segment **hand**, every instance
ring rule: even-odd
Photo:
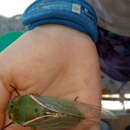
[[[98,60],[96,50],[93,43],[88,36],[79,32],[64,26],[56,25],[45,25],[47,26],[42,26],[35,29],[27,32],[17,40],[13,44],[0,54],[0,93],[1,91],[0,98],[0,126],[1,128],[10,122],[6,114],[7,106],[12,97],[16,96],[16,92],[14,90],[15,87],[21,95],[23,94],[27,94],[31,93],[46,96],[51,96],[73,100],[77,96],[79,97],[79,101],[95,105],[100,105],[100,98],[101,92],[100,94],[101,87],[100,89],[101,84],[99,70]],[[19,126],[19,125],[14,124],[9,127],[5,130],[31,130],[31,128]],[[82,126],[79,126],[73,130],[83,130]],[[90,130],[98,130],[97,125],[96,128]]]

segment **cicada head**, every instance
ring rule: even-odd
[[[41,106],[34,101],[30,98],[29,97],[28,95],[23,95],[25,96],[18,96],[14,97],[12,101],[10,103],[8,107],[8,114],[10,119],[15,123],[21,124],[21,125],[28,121],[40,116],[46,113],[46,110]]]

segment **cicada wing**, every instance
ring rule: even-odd
[[[101,114],[101,118],[104,119],[117,119],[118,117],[115,113],[107,109],[103,108],[102,109]]]
[[[47,109],[52,111],[66,114],[78,116],[81,116],[78,109],[75,107],[75,102],[71,100],[60,99],[58,98],[50,97],[46,97],[34,96],[35,99],[43,105],[43,107],[45,107]]]
[[[54,115],[53,117],[53,115],[49,117],[45,116],[43,116],[39,117],[34,120],[29,122],[27,125],[31,127],[40,128],[46,128],[46,130],[51,129],[55,129],[53,130],[58,129],[68,128],[72,128],[76,126],[77,126],[77,123],[78,125],[81,119],[73,116],[65,115]]]
[[[90,120],[96,122],[100,122],[100,118],[101,108],[96,106],[84,103],[78,102],[79,101],[68,100],[51,97],[47,97],[35,96],[32,98],[34,98],[44,106],[42,107],[46,107],[45,108],[55,112],[62,113],[63,113],[67,115],[74,115],[72,116],[77,117],[81,119],[82,120],[88,120],[86,121]]]
[[[95,122],[100,122],[101,112],[101,107],[99,106],[100,107],[93,105],[79,102],[75,102],[75,105],[79,110],[85,119],[85,120],[89,121],[88,120]]]
[[[117,119],[118,117],[115,113],[109,110],[102,107],[97,106],[89,104],[78,102],[74,103],[76,104],[76,106],[85,117],[87,120],[99,121],[101,119],[99,118],[106,119]]]
[[[112,113],[113,112],[109,112],[104,109],[103,110],[100,106],[90,105],[92,104],[80,103],[82,102],[68,100],[55,98],[51,97],[32,96],[30,97],[35,100],[38,104],[41,104],[44,108],[53,112],[62,113],[69,116],[71,115],[71,116],[75,117],[74,119],[78,118],[79,119],[87,124],[100,123],[101,116],[101,114],[103,118],[109,117],[110,118],[114,117]],[[53,122],[52,120],[49,125],[52,126],[53,129],[57,127],[57,126],[65,123],[66,122],[59,123],[59,122],[59,118],[57,122],[54,118]],[[42,122],[42,126],[45,126],[49,124],[44,120],[44,122]],[[57,125],[58,122],[59,124]]]

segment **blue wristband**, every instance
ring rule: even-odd
[[[24,25],[28,27],[29,31],[30,30],[38,26],[45,24],[59,24],[63,25],[68,26],[75,29],[88,34],[92,39],[94,41],[96,41],[98,38],[97,19],[96,14],[94,10],[91,6],[92,5],[88,4],[85,0],[37,0],[29,6],[25,11],[22,16],[22,21]]]

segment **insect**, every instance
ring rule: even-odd
[[[83,121],[83,122],[88,123],[88,126],[91,123],[99,123],[100,121],[99,116],[100,118],[100,113],[101,109],[102,108],[91,105],[83,103],[77,101],[62,99],[51,97],[47,97],[34,95],[28,94],[30,95],[26,95],[18,96],[14,97],[8,106],[8,112],[9,118],[13,121],[3,128],[0,130],[3,130],[13,123],[15,124],[16,123],[26,127],[27,126],[29,126],[35,129],[35,128],[39,128],[41,130],[55,130],[65,128],[72,128],[76,126]],[[101,112],[104,113],[104,110]]]

